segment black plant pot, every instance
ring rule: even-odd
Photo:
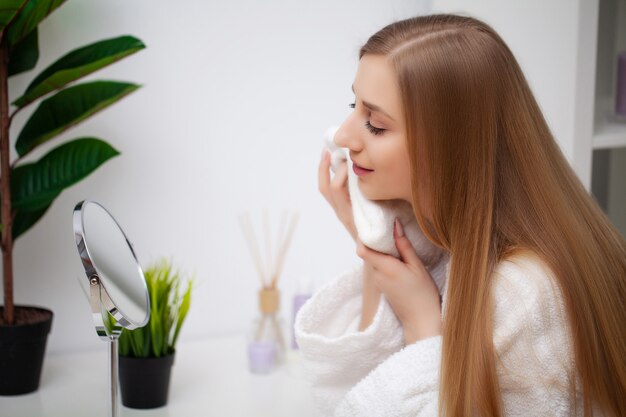
[[[141,409],[149,409],[163,406],[167,403],[171,370],[174,360],[175,352],[169,355],[157,358],[153,357],[149,358],[119,357],[119,375],[121,396],[123,405],[130,408]]]
[[[17,395],[29,393],[37,390],[39,386],[47,339],[52,324],[53,312],[43,308],[28,306],[15,306],[16,317],[27,315],[33,318],[24,324],[20,323],[11,326],[0,324],[0,395]],[[0,307],[0,315],[3,311],[3,307]]]

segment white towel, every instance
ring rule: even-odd
[[[373,201],[364,197],[358,185],[358,176],[354,173],[348,149],[336,146],[334,138],[339,126],[330,126],[324,134],[324,145],[331,153],[331,169],[334,173],[344,161],[348,164],[348,187],[352,207],[355,226],[360,240],[368,247],[380,252],[390,254],[399,258],[399,254],[394,241],[393,232],[395,217],[399,218],[407,237],[411,242],[416,252],[435,281],[441,295],[445,278],[445,267],[449,259],[449,254],[432,243],[423,233],[415,217],[411,204],[403,200],[389,200]]]

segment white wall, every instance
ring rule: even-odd
[[[94,41],[130,33],[147,43],[145,50],[95,74],[87,79],[117,79],[144,84],[139,91],[66,133],[32,157],[38,157],[61,141],[87,135],[102,137],[123,153],[59,197],[41,222],[15,243],[15,302],[47,306],[56,312],[48,352],[102,348],[93,330],[88,306],[76,280],[83,277],[72,235],[71,214],[75,202],[91,197],[103,203],[117,218],[133,242],[143,266],[160,256],[168,256],[189,272],[195,272],[199,282],[182,339],[246,331],[256,311],[258,280],[236,216],[249,209],[259,231],[262,207],[268,207],[276,230],[279,213],[284,209],[300,211],[300,219],[279,285],[283,288],[282,314],[288,324],[291,316],[291,299],[297,277],[308,274],[320,284],[359,261],[347,234],[317,189],[317,169],[324,129],[343,120],[353,99],[350,87],[356,70],[358,48],[371,34],[392,21],[426,12],[430,6],[427,0],[293,2],[238,0],[226,2],[189,1],[177,3],[144,0],[95,2],[87,0],[71,0],[52,14],[40,27],[41,56],[37,69],[10,79],[10,99],[17,97],[37,73],[67,51]],[[11,133],[14,140],[34,106],[17,115]]]

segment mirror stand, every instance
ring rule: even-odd
[[[107,303],[103,298],[108,298],[108,294],[103,289],[97,276],[92,276],[89,281],[90,285],[90,294],[91,308],[94,321],[96,324],[96,332],[101,339],[107,341],[109,346],[108,361],[109,392],[108,413],[108,417],[117,417],[118,413],[118,339],[123,328],[115,324],[110,320],[109,311],[104,307]],[[104,317],[108,318],[105,321]]]
[[[110,395],[109,402],[109,417],[117,417],[118,399],[118,352],[117,348],[118,342],[118,336],[111,336],[109,346],[109,391]]]

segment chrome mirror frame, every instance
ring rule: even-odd
[[[118,375],[118,355],[117,340],[121,333],[123,328],[130,330],[145,326],[149,320],[151,304],[146,282],[142,279],[142,284],[145,291],[147,310],[147,314],[142,322],[133,322],[117,307],[111,298],[105,284],[101,279],[89,252],[83,220],[84,210],[88,204],[98,205],[112,220],[123,236],[137,265],[138,271],[143,278],[143,271],[139,263],[133,246],[121,227],[108,210],[94,200],[83,200],[76,204],[73,211],[73,226],[75,241],[83,268],[84,268],[89,288],[89,301],[96,332],[101,339],[109,342],[109,388],[110,396],[108,416],[117,417]],[[105,318],[109,314],[116,320],[115,324],[106,325]]]

